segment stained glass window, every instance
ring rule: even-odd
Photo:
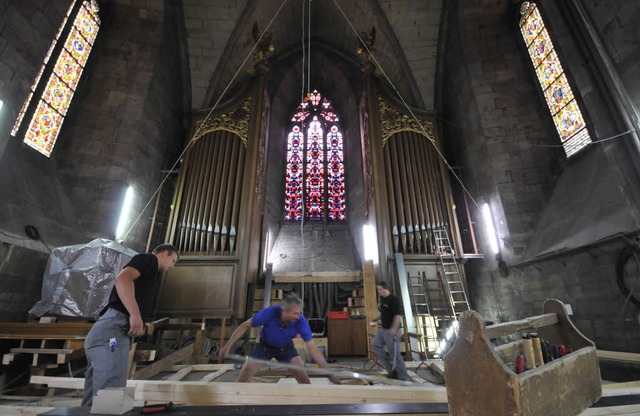
[[[24,118],[28,113],[32,116],[24,136],[24,142],[46,156],[50,156],[54,146],[61,127],[100,27],[99,8],[96,0],[83,0],[79,5],[77,0],[73,0],[59,29],[50,47],[11,132],[12,137],[18,135]],[[52,70],[49,64],[50,58],[56,54],[56,60]],[[60,48],[58,42],[63,35],[67,36]],[[37,104],[31,102],[36,93],[39,97]],[[48,82],[42,86],[41,81],[46,78]]]
[[[549,35],[541,15],[535,3],[531,2],[523,2],[520,9],[521,16],[520,27],[524,39],[536,73],[554,122],[567,156],[571,156],[592,141],[580,110]]]
[[[301,220],[303,215],[306,220],[325,220],[338,221],[346,219],[343,149],[343,136],[338,124],[339,118],[329,100],[318,92],[314,91],[308,95],[298,107],[292,118],[292,127],[287,137],[287,158],[285,200],[285,220]]]

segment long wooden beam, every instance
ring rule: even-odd
[[[640,363],[640,354],[636,353],[616,351],[597,350],[597,355],[599,359],[604,359],[617,361],[637,363]]]
[[[553,313],[552,313],[529,317],[524,319],[492,325],[485,328],[484,333],[489,339],[497,338],[501,336],[507,335],[521,330],[534,329],[555,324],[558,323],[558,319],[557,314]]]
[[[66,339],[76,337],[80,337],[84,338],[93,325],[86,322],[75,322],[71,323],[0,323],[0,338],[11,339]]]
[[[313,283],[324,282],[360,282],[362,278],[361,272],[285,272],[283,273],[274,273],[274,282],[281,283],[289,283],[293,282],[295,283],[300,282],[303,277],[305,282]]]
[[[219,382],[214,383],[185,381],[127,380],[127,386],[136,388],[135,400],[182,403],[194,406],[219,405],[263,404],[281,405],[288,404],[361,403],[406,403],[411,402],[424,403],[447,402],[446,390],[444,386],[400,386],[308,385],[301,385]],[[83,389],[84,379],[80,378],[60,377],[31,376],[31,384],[46,384],[52,388]]]

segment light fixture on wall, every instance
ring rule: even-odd
[[[133,204],[134,192],[132,186],[128,186],[125,195],[120,213],[115,235],[116,241],[122,242],[126,232],[127,232],[126,228],[129,222],[130,212]]]
[[[375,232],[373,226],[369,224],[364,224],[363,229],[364,256],[364,260],[373,260],[374,264],[377,263],[377,240]]]

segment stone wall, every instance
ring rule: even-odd
[[[566,159],[519,33],[517,6],[508,1],[488,0],[471,4],[460,2],[449,3],[451,17],[445,52],[443,99],[443,131],[452,163],[461,165],[465,184],[478,205],[487,202],[491,204],[501,247],[501,255],[510,270],[504,278],[498,271],[498,263],[489,248],[483,220],[477,206],[472,206],[480,248],[486,254],[484,260],[470,260],[466,266],[472,306],[488,320],[500,322],[538,314],[545,299],[554,297],[572,305],[577,326],[602,349],[637,350],[640,331],[636,309],[626,301],[616,286],[615,264],[619,253],[630,241],[619,238],[600,240],[618,233],[635,231],[636,195],[629,189],[636,178],[632,163],[619,156],[628,148],[621,141],[592,146],[572,159]],[[585,113],[594,138],[605,138],[619,131],[620,124],[614,110],[607,108],[608,93],[590,57],[592,53],[576,31],[580,27],[552,2],[540,2],[556,47]],[[595,17],[598,26],[611,32],[606,35],[608,48],[616,47],[631,54],[635,48],[620,39],[626,28],[612,2],[586,2],[588,13]],[[629,57],[625,64],[616,66],[632,99],[637,99],[636,82],[631,80],[637,67]],[[554,245],[556,252],[539,259],[534,256],[546,246]],[[638,15],[638,7],[630,7],[625,12]],[[596,11],[602,8],[610,11],[607,16]],[[622,45],[608,44],[616,38]]]
[[[182,18],[180,5],[169,1],[140,2],[132,0],[117,0],[104,3],[101,12],[102,26],[51,157],[43,156],[9,134],[19,111],[70,3],[66,1],[25,0],[17,2],[4,2],[0,7],[0,98],[4,103],[0,117],[0,239],[6,246],[0,254],[0,274],[3,280],[3,319],[25,319],[27,310],[38,299],[48,248],[87,242],[96,237],[113,237],[125,186],[131,183],[138,192],[132,215],[138,216],[147,202],[152,200],[125,243],[138,251],[144,250],[153,207],[152,195],[162,179],[161,170],[170,168],[180,152],[184,138],[184,90],[188,77],[182,64],[184,38],[180,38]],[[37,227],[44,242],[28,240],[24,231],[26,224]],[[171,194],[173,189],[165,189],[165,194]]]
[[[126,186],[133,186],[135,195],[130,224],[140,215],[139,221],[124,243],[139,251],[144,250],[155,200],[149,201],[165,175],[161,171],[170,169],[181,151],[184,138],[183,92],[186,87],[184,70],[181,65],[180,45],[184,40],[178,37],[181,21],[180,8],[173,2],[154,2],[141,6],[135,1],[122,0],[108,3],[103,9],[103,25],[88,67],[83,91],[68,120],[70,125],[64,133],[55,158],[60,176],[69,190],[69,194],[75,206],[82,207],[77,216],[83,231],[90,239],[97,237],[113,238]],[[164,193],[172,193],[172,189],[164,189]]]

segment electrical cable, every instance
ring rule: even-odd
[[[424,127],[408,104],[397,89],[372,52],[362,38],[342,9],[336,0],[332,0],[347,22],[348,24],[356,35],[361,44],[366,50],[382,73],[389,84],[419,127],[421,132],[425,137],[429,137]],[[465,193],[466,193],[477,208],[480,209],[479,205],[475,199],[451,166],[435,143],[429,140],[433,147],[448,169],[455,178],[460,184]]]
[[[201,129],[206,125],[206,122],[211,116],[219,104],[254,51],[288,0],[283,0],[283,2],[260,35],[251,49],[213,106],[202,121],[185,147],[165,176],[158,187],[148,201],[122,238],[122,242],[126,239],[160,190],[166,181],[177,166],[182,158],[185,154],[195,142]]]
[[[305,39],[305,0],[303,0],[302,5],[302,25],[301,23],[302,31],[302,37],[301,41],[302,49],[302,66],[301,71],[302,77],[301,90],[300,103],[302,103],[304,99],[305,95],[305,75],[306,53],[305,48],[306,50]]]

